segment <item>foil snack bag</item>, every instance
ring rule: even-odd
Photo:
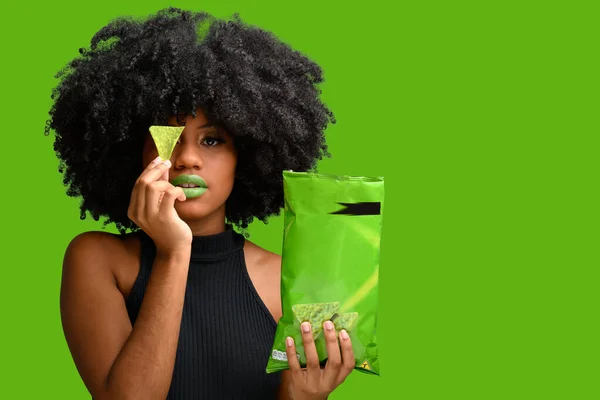
[[[322,328],[324,322],[331,319],[338,334],[341,329],[346,329],[351,339],[355,358],[355,369],[367,373],[379,375],[379,358],[376,334],[378,307],[378,280],[384,194],[384,181],[382,177],[367,177],[337,176],[305,172],[284,171],[283,175],[284,191],[284,225],[282,259],[281,291],[283,316],[278,323],[273,346],[266,370],[272,372],[288,369],[285,341],[288,336],[294,338],[298,358],[303,368],[306,363],[300,328],[300,324],[305,321],[310,322],[321,365],[325,364],[327,357],[326,345]]]

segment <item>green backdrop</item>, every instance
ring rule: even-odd
[[[420,2],[276,1],[107,1],[99,2],[67,1],[38,4],[18,2],[2,5],[2,150],[5,181],[2,191],[2,239],[0,399],[89,399],[76,371],[62,335],[58,305],[61,259],[69,240],[82,231],[101,228],[99,223],[79,220],[78,201],[66,197],[52,149],[52,138],[43,135],[55,72],[89,43],[90,37],[113,17],[124,14],[143,15],[169,5],[208,11],[224,17],[238,11],[245,20],[268,29],[320,62],[326,73],[325,97],[340,122],[327,131],[333,159],[322,162],[320,172],[357,175],[384,175],[387,183],[381,263],[379,340],[382,372],[381,378],[354,373],[330,399],[480,400],[485,399],[599,399],[598,248],[598,92],[598,14],[591,2],[471,1]],[[271,250],[281,251],[282,218],[274,218],[269,225],[256,224],[251,227],[252,239]]]

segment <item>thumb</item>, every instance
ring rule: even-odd
[[[166,170],[160,178],[160,180],[163,180],[168,182],[169,180],[169,170]]]

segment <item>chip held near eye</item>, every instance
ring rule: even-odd
[[[170,159],[174,148],[181,134],[185,127],[184,126],[180,127],[154,125],[149,128],[150,132],[158,152],[159,157],[163,160],[168,160]]]
[[[382,177],[323,175],[315,172],[295,172],[283,171],[284,209],[281,281],[282,316],[278,323],[271,353],[266,366],[267,373],[289,369],[286,353],[286,338],[292,337],[300,365],[306,368],[307,361],[302,338],[301,327],[304,322],[310,323],[320,365],[325,366],[328,358],[326,336],[323,326],[326,321],[332,321],[337,337],[342,329],[348,333],[354,355],[354,370],[380,376],[379,349],[376,336],[378,312],[378,292],[380,249],[384,196],[384,181]]]

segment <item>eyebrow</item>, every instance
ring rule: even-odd
[[[199,130],[207,128],[215,127],[215,125],[214,124],[210,122],[198,127],[197,130]],[[181,125],[175,125],[169,124],[169,126],[172,126],[181,127]]]
[[[199,127],[198,126],[198,130],[204,129],[206,128],[215,127],[215,125],[209,122],[210,123],[207,123]]]

